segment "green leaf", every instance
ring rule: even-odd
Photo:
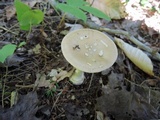
[[[26,30],[27,31],[31,29],[32,25],[30,24],[26,25],[20,25],[20,29],[22,30]]]
[[[81,10],[75,7],[64,4],[60,3],[56,5],[56,9],[57,8],[63,11],[64,12],[65,12],[69,13],[73,15],[77,18],[83,20],[85,23],[87,19],[87,18],[84,12]]]
[[[15,0],[14,3],[16,9],[17,17],[17,18],[19,22],[22,16],[26,11],[30,10],[30,7],[25,4],[19,0]]]
[[[0,48],[0,62],[4,63],[5,59],[9,56],[13,54],[17,46],[13,44],[8,44],[4,46],[3,46],[1,50]]]
[[[20,24],[20,29],[25,30],[30,30],[30,29],[32,25],[36,25],[43,21],[44,15],[42,11],[38,10],[31,10],[31,8],[19,0],[15,0],[14,2],[15,8],[16,6],[17,18]]]
[[[66,0],[68,6],[69,5],[75,7],[79,7],[85,5],[89,5],[89,3],[83,0]]]
[[[131,0],[125,0],[126,4],[127,3]]]
[[[34,18],[38,20],[34,23],[36,24],[33,23],[33,25],[34,25],[38,24],[42,22],[44,18],[44,13],[40,10],[32,10],[32,11],[34,14]]]
[[[140,5],[143,6],[144,6],[149,3],[148,0],[140,0]]]
[[[80,6],[81,9],[90,13],[93,14],[93,15],[98,17],[101,18],[105,19],[109,21],[111,20],[110,17],[109,17],[101,11],[95,8],[88,6]]]
[[[21,47],[27,43],[23,41],[24,42],[22,42],[17,46],[20,47]]]
[[[29,30],[31,26],[32,25],[36,25],[43,21],[44,15],[42,11],[38,10],[30,10],[26,12],[22,15],[22,16],[20,20],[20,26],[22,30]]]

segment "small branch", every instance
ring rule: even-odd
[[[34,86],[34,84],[29,84],[31,85],[15,85],[15,87],[22,88],[33,88]]]
[[[91,78],[87,91],[89,91],[93,80],[94,73],[92,73]]]
[[[0,26],[0,28],[6,31],[3,35],[0,36],[2,36],[8,32],[9,32],[15,35],[19,35],[17,34],[19,33],[13,32],[11,30],[4,27]]]

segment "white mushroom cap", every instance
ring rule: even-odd
[[[112,66],[116,60],[118,55],[117,48],[115,44],[108,36],[103,33],[96,30],[88,29],[81,29],[74,31],[67,34],[63,39],[61,45],[62,52],[67,61],[73,66],[75,67],[75,68],[88,73],[94,73],[102,71]]]

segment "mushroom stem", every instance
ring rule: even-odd
[[[84,77],[84,72],[77,69],[76,69],[70,78],[70,81],[75,85],[81,85],[83,83],[85,76]]]

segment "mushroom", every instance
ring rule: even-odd
[[[84,72],[89,73],[95,73],[100,72],[112,66],[116,60],[118,55],[117,48],[115,44],[108,36],[101,32],[97,30],[89,29],[80,29],[69,33],[63,38],[61,45],[62,52],[65,58],[70,64],[76,68],[75,73],[70,77],[70,81],[73,83],[78,85],[82,83],[84,79]]]

